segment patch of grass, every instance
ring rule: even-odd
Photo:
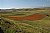
[[[26,20],[20,21],[11,20],[6,18],[4,19],[8,21],[12,24],[6,23],[4,23],[6,22],[2,20],[1,23],[2,21],[1,26],[2,28],[5,33],[50,33],[50,20],[43,20],[31,21]]]

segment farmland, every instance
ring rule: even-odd
[[[10,10],[6,11],[8,10],[1,12],[0,13],[0,29],[2,29],[4,33],[50,33],[50,9],[47,8],[45,9],[46,8],[42,9],[36,8],[38,9],[16,9],[18,10],[14,9],[11,9],[11,12]],[[8,11],[9,11],[9,12],[8,13]]]

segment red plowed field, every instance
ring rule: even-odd
[[[47,15],[43,14],[34,14],[32,15],[31,15],[23,17],[12,16],[8,16],[7,18],[17,20],[39,20],[45,17]]]

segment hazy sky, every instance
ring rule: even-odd
[[[30,8],[41,7],[46,7],[50,6],[50,0],[0,0],[0,8]]]

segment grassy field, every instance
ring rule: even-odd
[[[4,33],[50,33],[50,11],[48,10],[34,10],[30,11],[19,11],[8,13],[0,13],[0,19],[1,17],[0,22],[0,26]],[[21,17],[28,16],[33,14],[37,14],[36,13],[42,14],[46,14],[46,17],[42,18],[44,19],[38,20],[31,20],[33,21],[29,20],[18,20],[20,21],[16,20],[10,19],[5,17],[8,16],[23,16]]]

